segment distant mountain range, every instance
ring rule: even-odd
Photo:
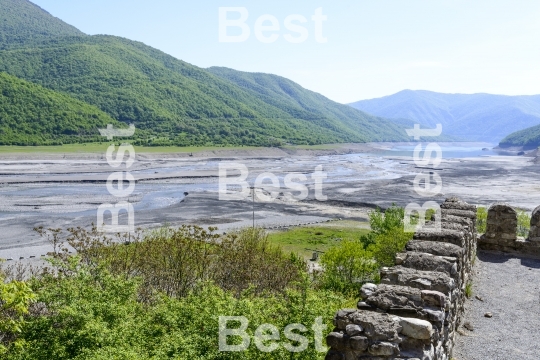
[[[66,108],[87,105],[86,110],[101,119],[107,116],[113,121],[136,124],[136,143],[146,145],[248,145],[279,146],[285,144],[311,144],[380,141],[409,141],[402,124],[365,113],[332,101],[319,94],[307,90],[287,79],[267,74],[250,74],[222,68],[201,69],[141,43],[113,36],[88,36],[26,0],[0,0],[0,71],[38,86],[32,89],[43,96],[66,100]],[[39,117],[18,107],[12,108],[18,99],[2,99],[4,107],[0,108],[0,144],[50,144],[58,142],[94,141],[98,134],[97,129],[85,114],[73,119],[72,125],[49,116]],[[24,83],[12,78],[6,78],[0,86],[25,87]],[[39,132],[32,131],[18,132],[34,127],[37,120],[46,122]],[[22,96],[19,91],[4,92],[0,89],[0,97]],[[12,128],[14,112],[18,112],[19,127]],[[53,128],[53,133],[44,133]]]
[[[387,118],[413,120],[427,127],[433,127],[438,123],[442,124],[444,134],[464,140],[498,142],[509,134],[540,124],[540,95],[528,96],[510,96],[483,94],[447,94],[425,91],[404,90],[396,94],[380,98],[360,101],[349,105],[355,108],[379,116]]]

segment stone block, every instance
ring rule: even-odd
[[[400,324],[402,327],[402,334],[415,339],[430,339],[433,334],[433,327],[431,323],[427,321],[414,318],[400,318]]]
[[[422,290],[431,290],[438,291],[446,295],[448,295],[456,286],[454,279],[453,279],[445,273],[432,271],[424,271],[406,268],[401,266],[396,266],[391,268],[383,268],[381,271],[381,283],[385,284],[407,286]]]

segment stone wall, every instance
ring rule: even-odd
[[[534,257],[540,257],[540,206],[533,211],[531,219],[529,236],[527,239],[518,237],[517,232],[518,225],[517,218],[517,213],[509,204],[498,203],[491,206],[488,211],[486,233],[478,239],[478,246],[483,250],[491,250],[512,253]]]
[[[382,269],[380,285],[366,284],[361,289],[362,298],[355,309],[346,309],[338,311],[334,319],[335,328],[327,337],[327,343],[330,348],[326,360],[342,360],[365,359],[380,360],[393,359],[450,360],[456,331],[460,323],[463,312],[466,286],[469,280],[470,272],[476,252],[476,207],[463,202],[456,198],[446,199],[442,207],[441,221],[442,227],[441,232],[418,232],[407,245],[405,252],[396,255],[396,266]]]

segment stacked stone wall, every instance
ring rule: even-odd
[[[476,253],[476,207],[463,202],[456,198],[446,199],[441,208],[441,232],[417,232],[407,245],[405,251],[396,255],[396,263],[394,267],[381,269],[381,284],[365,284],[361,290],[362,298],[355,309],[346,309],[338,311],[334,319],[335,330],[327,336],[327,343],[330,348],[326,360],[348,360],[365,359],[380,360],[393,359],[450,360],[456,332],[462,318],[465,295],[465,291],[471,272],[472,263]]]
[[[535,209],[532,213],[528,238],[522,238],[518,236],[518,217],[517,213],[509,204],[498,203],[491,206],[488,211],[486,233],[478,238],[478,246],[483,250],[499,251],[538,258],[540,258],[540,206]]]

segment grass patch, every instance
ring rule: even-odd
[[[285,148],[295,150],[299,149],[306,150],[334,150],[341,147],[339,146],[342,144],[321,144],[317,145],[287,145],[283,147]]]
[[[313,226],[306,226],[293,228],[285,231],[270,233],[268,237],[270,243],[281,246],[286,252],[293,252],[301,256],[306,259],[310,259],[314,250],[325,251],[338,244],[345,239],[356,240],[370,231],[367,223],[352,221],[337,221]]]
[[[472,284],[472,282],[468,282],[466,285],[465,290],[465,294],[467,298],[471,298],[473,293]]]
[[[86,144],[70,144],[55,146],[0,146],[0,154],[34,153],[44,153],[48,154],[63,153],[105,153],[110,143],[88,143]],[[194,153],[206,151],[221,150],[244,150],[257,149],[261,147],[237,146],[226,147],[222,146],[192,147],[162,146],[152,147],[134,146],[136,153]]]

